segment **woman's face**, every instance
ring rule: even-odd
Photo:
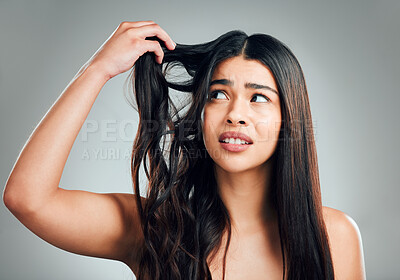
[[[202,125],[204,144],[209,154],[216,164],[228,172],[239,172],[258,167],[267,161],[273,154],[276,148],[281,124],[281,114],[280,101],[275,80],[269,69],[263,64],[257,60],[246,60],[241,55],[223,61],[217,65],[212,77],[208,100],[204,108],[204,113]],[[239,144],[239,140],[235,140],[241,136],[246,137],[249,144]],[[243,133],[243,135],[221,135],[226,132],[236,132]],[[235,144],[225,143],[230,138],[234,138]]]

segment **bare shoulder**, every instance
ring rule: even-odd
[[[323,215],[328,234],[334,268],[335,276],[335,280],[347,279],[362,280],[366,279],[365,272],[363,248],[361,234],[358,226],[352,217],[342,211],[332,208],[324,206],[323,209]]]

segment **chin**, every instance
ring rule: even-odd
[[[238,173],[250,170],[259,168],[263,169],[264,167],[269,166],[272,162],[273,164],[274,154],[265,155],[265,157],[258,157],[254,155],[250,155],[246,158],[241,157],[237,157],[230,155],[224,157],[224,155],[217,157],[213,157],[214,163],[227,172],[232,173]]]
[[[221,164],[216,163],[216,165],[217,165],[223,170],[228,173],[234,174],[235,173],[240,173],[245,171],[249,169],[249,168],[238,166],[233,167],[231,166],[219,165]]]
[[[253,162],[247,162],[242,159],[236,159],[238,160],[232,159],[228,159],[222,160],[220,159],[216,161],[214,160],[215,164],[226,172],[231,173],[238,173],[246,171],[251,169],[257,166],[258,165]]]

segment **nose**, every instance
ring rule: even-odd
[[[236,100],[234,101],[233,101],[227,114],[226,120],[226,124],[231,125],[243,125],[247,126],[248,124],[247,116],[247,112],[245,104],[241,104],[246,102],[240,100]]]

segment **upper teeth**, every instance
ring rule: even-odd
[[[241,139],[237,138],[226,138],[221,141],[223,142],[233,144],[249,144],[249,143]]]

